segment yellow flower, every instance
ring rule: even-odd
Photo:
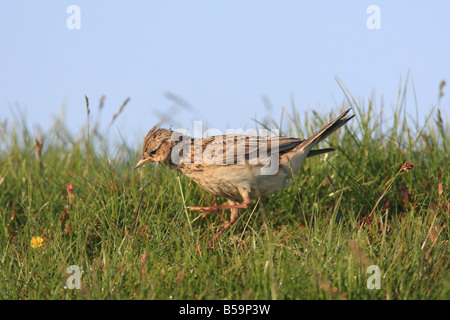
[[[40,237],[35,237],[33,236],[31,240],[31,245],[33,248],[37,248],[43,245],[43,241],[45,241]]]

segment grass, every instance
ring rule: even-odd
[[[104,139],[96,122],[88,124],[78,136],[71,134],[60,120],[53,127],[39,136],[31,133],[22,117],[12,124],[0,118],[0,299],[450,299],[449,250],[449,160],[450,127],[437,108],[426,118],[422,127],[406,115],[406,85],[399,92],[399,98],[389,113],[372,98],[358,103],[346,88],[339,82],[356,117],[342,130],[328,138],[328,144],[338,150],[329,155],[307,159],[290,187],[259,201],[250,210],[243,210],[237,223],[218,240],[213,237],[223,224],[217,215],[211,214],[203,218],[199,213],[186,210],[186,206],[210,204],[224,199],[216,199],[187,178],[165,167],[148,165],[138,171],[132,170],[141,153],[123,143],[114,147]],[[310,112],[302,118],[293,103],[291,111],[283,111],[282,130],[287,135],[306,137],[332,118]],[[73,274],[66,271],[71,264],[78,266],[81,273],[81,289],[69,289]],[[376,265],[380,272],[380,289],[368,289],[367,282],[373,274],[368,267]],[[92,113],[87,99],[87,116]],[[267,122],[266,126],[273,127],[279,124]]]

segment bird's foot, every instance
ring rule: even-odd
[[[208,212],[209,213],[210,212],[228,209],[247,209],[251,206],[250,205],[244,204],[234,204],[232,205],[221,205],[204,207],[194,206],[187,207],[188,209],[196,211]]]
[[[220,205],[204,207],[200,207],[192,206],[187,208],[191,210],[204,212],[203,217],[204,217],[210,213],[216,211],[220,218],[226,225],[215,235],[214,239],[217,239],[237,221],[239,215],[238,214],[239,209],[247,209],[251,207],[251,202],[246,204],[234,204]],[[225,210],[230,208],[231,212],[230,220],[228,220],[221,214],[217,211],[221,210]]]

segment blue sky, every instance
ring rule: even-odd
[[[220,129],[253,127],[253,117],[263,118],[268,113],[261,97],[266,96],[274,107],[269,113],[276,119],[280,118],[282,107],[290,109],[292,97],[298,110],[315,109],[325,112],[338,109],[345,98],[334,77],[338,75],[355,97],[367,99],[374,91],[379,102],[382,96],[387,108],[395,103],[400,81],[409,73],[414,82],[421,117],[425,115],[437,101],[439,84],[443,80],[450,81],[450,1],[371,1],[229,0],[103,1],[23,0],[19,1],[1,1],[0,6],[0,120],[11,118],[13,106],[17,103],[25,110],[30,126],[48,129],[65,105],[67,123],[75,133],[86,122],[85,95],[89,97],[94,120],[100,96],[107,95],[101,116],[103,127],[107,126],[125,99],[130,96],[130,101],[114,125],[112,132],[120,132],[132,144],[158,122],[158,113],[170,113],[174,120],[169,124],[191,127],[194,120],[202,120],[211,128]],[[67,29],[66,22],[70,15],[66,11],[71,4],[80,7],[80,29]],[[370,15],[366,10],[371,4],[380,7],[380,29],[368,29],[366,22]],[[191,111],[172,109],[173,103],[164,96],[168,92],[178,95],[194,107]],[[415,105],[411,91],[407,99],[408,112],[415,116]],[[449,110],[449,95],[441,103],[441,108]]]

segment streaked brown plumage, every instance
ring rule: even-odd
[[[171,130],[154,127],[149,132],[144,141],[142,158],[135,167],[137,168],[148,162],[165,164],[179,171],[193,180],[210,193],[227,198],[230,204],[226,206],[198,207],[189,207],[194,210],[211,211],[222,209],[231,209],[231,218],[225,226],[222,232],[227,229],[238,219],[238,208],[248,208],[254,200],[260,197],[269,195],[288,185],[287,180],[293,177],[299,170],[304,160],[308,157],[330,152],[335,149],[328,149],[312,150],[312,148],[350,120],[353,116],[347,116],[349,109],[306,140],[296,138],[280,137],[256,137],[240,135],[229,135],[215,136],[204,139],[192,139]],[[277,161],[278,165],[273,174],[261,174]]]

